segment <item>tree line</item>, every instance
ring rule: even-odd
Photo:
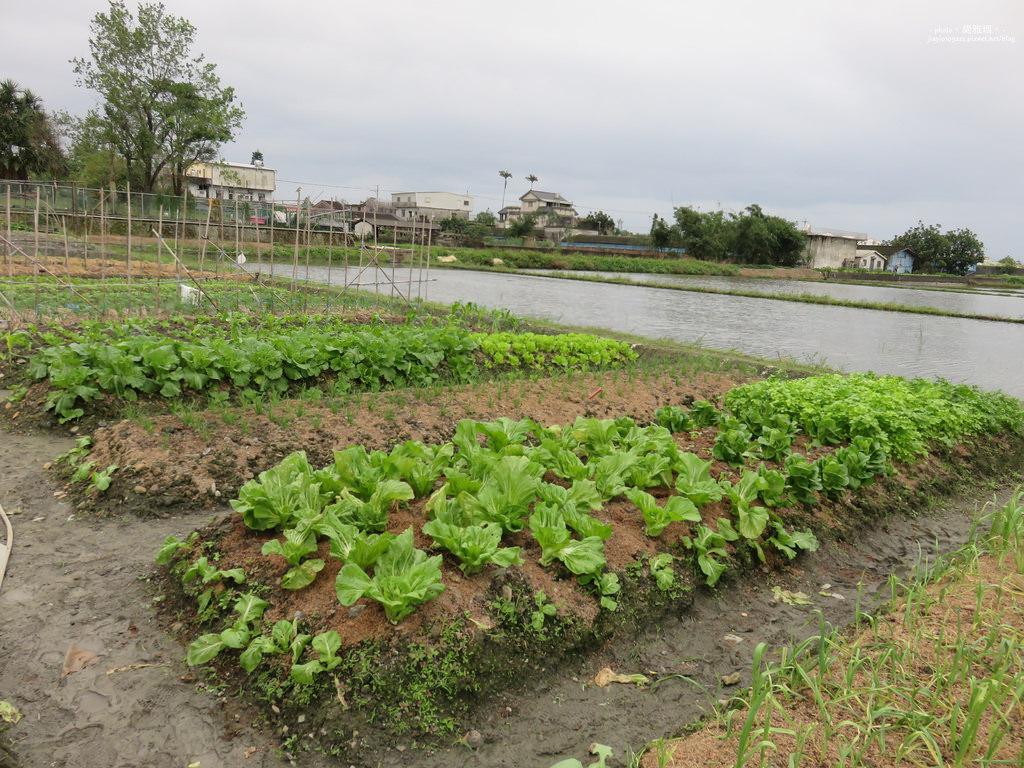
[[[652,245],[659,250],[677,246],[694,258],[715,262],[729,262],[776,266],[796,266],[803,263],[806,249],[806,234],[793,223],[780,217],[766,214],[758,204],[751,204],[738,214],[721,211],[702,212],[692,207],[678,207],[674,209],[675,222],[671,223],[655,214],[650,233]]]

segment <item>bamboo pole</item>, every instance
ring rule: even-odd
[[[126,247],[126,260],[127,280],[129,288],[129,303],[131,302],[132,290],[131,292],[132,279],[131,257],[132,253],[132,211],[130,182],[126,182],[127,218]]]
[[[163,216],[164,208],[162,203],[159,208],[158,217],[158,244],[156,257],[157,269],[157,275],[154,283],[155,287],[155,309],[158,314],[160,310],[160,293],[162,273],[161,250],[159,245],[163,240]]]
[[[101,314],[106,311],[107,307],[106,260],[106,225],[105,190],[101,190],[100,205],[100,245],[101,251],[100,256],[102,291],[102,305]]]
[[[350,243],[354,246],[355,242],[354,236],[350,238],[348,230],[351,219],[351,214],[349,211],[343,219],[346,229],[344,244],[344,278],[346,286],[348,282],[349,256],[348,251],[348,247]]]
[[[413,241],[410,245],[409,252],[409,298],[413,299],[413,265],[416,260],[416,227],[414,223],[413,230]]]
[[[10,290],[10,303],[13,312],[15,305],[15,283],[13,279],[13,267],[14,253],[9,246],[5,246],[5,260],[8,266],[8,270]],[[11,186],[8,182],[6,186],[6,238],[7,242],[11,242],[13,237],[12,231],[11,208]]]
[[[208,211],[203,236],[203,244],[200,251],[199,264],[199,270],[201,274],[204,270],[205,262],[206,243],[209,239],[208,237],[214,202],[207,197],[207,204]]]
[[[328,286],[326,304],[326,311],[330,311],[331,305],[332,287],[332,266],[334,235],[334,222],[336,206],[335,198],[331,197],[331,207],[330,222],[328,240],[328,260],[327,283]]]
[[[305,252],[306,257],[305,262],[305,284],[303,288],[303,314],[307,313],[307,305],[309,293],[309,274],[311,245],[312,233],[311,228],[312,220],[311,209],[307,207],[307,212],[305,232],[306,233]]]
[[[258,220],[255,227],[255,244],[257,260],[257,274],[256,281],[259,282],[262,269],[262,251],[260,237],[260,226]],[[258,311],[262,312],[262,299],[257,295],[257,303],[256,307]]]
[[[64,246],[64,265],[66,269],[69,267],[70,248],[69,241],[67,223],[65,216],[60,216],[62,227]]]
[[[237,257],[240,251],[239,212],[238,202],[236,199],[235,203],[234,216],[235,224],[234,228],[235,238],[235,255],[234,260],[237,267]],[[235,280],[236,287],[235,298],[236,303],[235,307],[236,311],[240,305],[240,299],[241,281]]]
[[[426,282],[424,285],[424,301],[427,301],[427,289],[429,285],[429,278],[430,262],[432,238],[432,231],[433,217],[432,214],[429,220],[431,227],[428,231],[427,243],[426,270]]]
[[[270,253],[270,280],[272,284],[275,279],[275,252],[276,248],[275,235],[275,224],[276,212],[272,204],[271,209]],[[275,310],[274,300],[275,298],[273,290],[270,296],[271,303],[270,310],[271,314],[274,314]]]
[[[296,217],[295,221],[293,266],[291,280],[291,290],[292,300],[294,303],[295,282],[297,279],[297,273],[299,253],[299,244],[300,234],[299,215],[301,208],[301,186],[297,191]]]
[[[174,250],[176,255],[180,252],[183,257],[185,250],[185,245],[187,241],[187,208],[188,188],[186,187],[184,191],[181,224],[180,238],[176,235]],[[180,282],[180,274],[179,259],[175,259],[175,274],[176,282]]]
[[[37,185],[35,207],[33,216],[34,232],[34,248],[33,259],[37,265],[39,262],[39,221],[40,191]],[[36,319],[40,319],[40,284],[38,270],[34,276],[35,292]]]

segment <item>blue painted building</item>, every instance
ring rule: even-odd
[[[915,262],[917,255],[912,249],[886,245],[874,245],[866,246],[862,245],[857,248],[858,266],[869,269],[878,269],[895,274],[909,274],[913,273]],[[878,263],[884,258],[884,264]]]

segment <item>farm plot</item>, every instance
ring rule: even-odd
[[[326,746],[343,751],[353,731],[366,733],[381,723],[419,740],[459,732],[469,707],[512,682],[525,657],[540,666],[560,654],[583,652],[623,629],[686,610],[697,591],[737,579],[753,568],[777,569],[819,546],[818,537],[850,535],[872,519],[870,488],[878,481],[891,493],[893,475],[938,447],[982,435],[1020,434],[1023,414],[1017,401],[947,384],[869,376],[823,376],[791,381],[774,379],[738,387],[723,397],[728,413],[706,401],[657,409],[653,423],[581,417],[569,424],[544,426],[533,420],[460,421],[450,442],[432,445],[409,441],[387,451],[354,446],[335,452],[333,464],[314,468],[303,453],[294,453],[241,488],[229,522],[165,543],[158,560],[169,565],[171,587],[195,617],[187,660],[196,667],[215,662],[224,678],[257,689],[289,718],[302,719],[313,732],[347,734]],[[801,408],[786,410],[785,401],[796,391]]]
[[[445,331],[479,345],[469,356],[480,376],[499,370],[503,378],[482,387],[443,376],[417,388],[390,389],[386,377],[332,391],[334,371],[289,380],[281,392],[235,385],[226,377],[195,389],[181,376],[179,398],[142,386],[75,401],[67,424],[97,427],[61,464],[84,481],[72,484],[78,512],[164,514],[183,504],[215,505],[233,497],[234,514],[190,535],[166,540],[159,556],[168,565],[166,606],[188,641],[188,657],[199,673],[263,703],[291,751],[303,746],[363,763],[394,744],[452,744],[496,695],[614,638],[679,614],[708,589],[728,589],[751,573],[805,563],[815,544],[851,535],[882,512],[933,492],[935,480],[951,483],[934,454],[956,468],[989,454],[962,444],[976,438],[1009,455],[1019,447],[1020,403],[948,384],[870,377],[781,378],[726,390],[757,371],[751,367],[718,375],[692,362],[658,370],[623,368],[614,373],[576,373],[577,368],[627,363],[629,347],[549,337],[567,349],[536,350],[545,337],[481,337],[446,327]],[[27,413],[50,402],[49,376],[29,385],[8,411]],[[300,323],[247,319],[237,323],[262,338],[286,336]],[[106,331],[78,329],[79,337],[54,337],[48,346],[100,343]],[[13,356],[29,360],[42,335],[9,344]],[[198,333],[212,342],[241,332],[213,323]],[[195,466],[216,475],[216,490],[189,483]],[[161,330],[168,344],[188,341],[193,333],[173,324]],[[101,389],[91,356],[83,380]],[[237,448],[246,461],[225,467],[225,457]],[[554,358],[575,348],[574,366]],[[159,474],[173,465],[186,475]]]

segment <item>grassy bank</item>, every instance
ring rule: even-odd
[[[855,630],[839,633],[822,624],[821,633],[798,646],[772,655],[761,645],[756,652],[751,688],[721,705],[710,723],[685,739],[655,742],[639,765],[645,768],[680,768],[693,765],[718,766],[812,765],[884,768],[899,765],[1020,765],[1024,757],[1022,701],[1024,693],[1021,647],[1024,639],[1024,498],[1019,488],[1006,505],[992,504],[979,524],[979,536],[973,543],[940,562],[912,584],[890,581],[891,600],[887,608],[874,614],[858,612]]]

